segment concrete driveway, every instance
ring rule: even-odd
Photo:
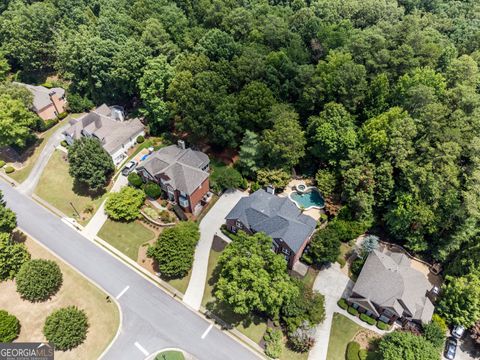
[[[242,192],[238,190],[228,190],[222,195],[202,220],[200,224],[200,230],[201,236],[196,248],[194,261],[192,270],[192,274],[183,301],[192,308],[196,310],[200,308],[205,286],[207,275],[208,263],[209,255],[215,233],[220,233],[220,226],[225,223],[225,217],[242,197],[248,196],[247,192]]]
[[[108,217],[105,212],[104,207],[106,200],[104,200],[92,218],[84,228],[82,232],[87,239],[93,240],[102,227],[106,221]],[[128,184],[128,179],[125,175],[120,174],[116,180],[110,191],[111,192],[116,192],[120,191],[120,189]]]
[[[24,180],[20,186],[18,186],[18,191],[30,196],[32,194],[38,183],[42,173],[55,149],[65,137],[61,133],[69,126],[68,122],[59,128],[52,134],[47,143],[40,154],[31,171],[28,177]]]
[[[334,263],[327,268],[321,270],[317,276],[313,286],[313,289],[321,293],[325,296],[325,306],[326,316],[324,322],[317,327],[316,336],[316,342],[309,354],[308,360],[326,360],[331,327],[334,312],[338,311],[337,301],[343,296],[345,296],[352,288],[354,283],[342,272],[338,263]]]

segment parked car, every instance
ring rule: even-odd
[[[125,176],[127,176],[134,170],[137,165],[138,164],[134,161],[129,161],[122,170],[122,174]]]
[[[457,339],[461,339],[463,337],[465,330],[465,328],[463,326],[457,325],[453,328],[452,332],[452,336]]]
[[[446,343],[445,350],[444,354],[447,359],[452,360],[455,358],[457,345],[457,340],[454,338],[451,337],[447,339]]]

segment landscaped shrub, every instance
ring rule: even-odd
[[[137,137],[136,142],[139,144],[143,143],[145,140],[144,136],[141,135]]]
[[[126,186],[116,193],[112,193],[108,198],[105,205],[105,210],[109,217],[118,221],[132,221],[138,218],[140,214],[140,208],[143,204],[145,199],[145,195],[143,191],[130,187]]]
[[[23,298],[33,302],[40,301],[44,301],[48,299],[58,291],[62,283],[62,273],[58,265],[54,261],[41,259],[34,259],[23,264],[16,277],[16,283],[17,291]]]
[[[88,319],[84,311],[73,306],[69,306],[55,311],[47,317],[43,330],[46,339],[54,345],[56,349],[64,351],[72,349],[83,343],[86,338],[89,325],[88,323]]]
[[[368,350],[364,349],[360,349],[358,353],[359,359],[362,360],[367,360],[368,356]]]
[[[373,318],[363,313],[361,314],[360,315],[360,319],[365,322],[369,324],[370,325],[374,325],[376,324],[376,320]]]
[[[381,330],[382,330],[386,331],[390,329],[390,325],[382,321],[377,321],[377,322],[376,326]]]
[[[347,302],[344,298],[340,298],[342,299],[338,300],[337,305],[344,310],[347,310],[349,306]]]
[[[61,142],[61,146],[65,147],[66,149],[68,146],[68,144],[66,140],[62,140]]]
[[[160,213],[160,220],[164,223],[171,223],[175,221],[175,220],[167,210],[162,210]]]
[[[133,172],[128,175],[128,182],[133,186],[136,188],[139,188],[143,183],[143,181],[141,177],[138,173],[134,172]]]
[[[145,193],[149,198],[156,199],[160,197],[162,191],[159,185],[153,182],[150,182],[146,184],[145,183],[144,188],[143,187]]]
[[[244,180],[241,174],[234,168],[225,166],[214,169],[210,177],[210,182],[212,189],[216,192],[232,188],[233,189],[240,188],[245,185]]]
[[[441,325],[433,321],[429,322],[431,323],[425,324],[423,326],[423,333],[424,337],[436,347],[440,349],[443,347],[445,341],[446,335],[445,337],[445,332]]]
[[[4,162],[6,161],[0,160],[0,167],[1,169],[4,165],[5,166],[6,163]]]
[[[64,119],[68,116],[68,112],[61,112],[63,113],[59,113],[57,116],[58,119],[60,120]]]
[[[39,131],[40,132],[44,132],[48,130],[54,126],[58,123],[58,119],[52,119],[44,120],[39,118],[35,126],[35,130]]]
[[[360,345],[358,342],[352,341],[348,343],[346,353],[346,360],[357,360],[361,359],[359,357]]]
[[[265,344],[265,354],[271,358],[279,358],[282,352],[282,332],[279,330],[275,330],[268,327],[264,336]]]
[[[310,325],[308,321],[303,322],[296,330],[288,334],[289,345],[294,351],[304,353],[308,352],[313,346],[315,342],[315,327]]]
[[[185,276],[191,268],[193,263],[195,248],[200,236],[198,224],[193,222],[182,222],[173,227],[165,229],[160,235],[156,243],[148,248],[147,255],[158,261],[158,268],[161,275],[167,278],[180,278]]]
[[[356,277],[358,277],[361,271],[366,260],[366,256],[365,258],[361,257],[357,257],[351,264],[350,269],[351,273]]]
[[[358,310],[351,306],[350,306],[347,311],[348,311],[349,314],[356,316],[358,316]]]
[[[342,268],[346,265],[346,261],[344,257],[342,256],[344,255],[340,255],[337,259],[337,261],[341,267]]]
[[[87,98],[77,94],[73,93],[69,93],[67,96],[68,103],[67,106],[69,110],[70,111],[74,113],[84,112],[85,111],[89,110],[94,107],[94,103],[90,100]]]
[[[251,192],[254,192],[260,189],[261,187],[259,183],[257,182],[252,182],[250,186]]]
[[[20,330],[20,325],[19,321],[15,316],[10,314],[6,311],[0,309],[0,342],[6,343],[11,342],[17,338],[19,334]]]
[[[4,168],[5,172],[5,173],[9,174],[14,172],[16,170],[11,166],[7,166]]]
[[[143,209],[143,211],[150,219],[157,220],[159,217],[158,211],[152,208],[148,207],[147,207]]]

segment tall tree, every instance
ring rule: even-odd
[[[38,119],[37,115],[28,109],[21,100],[15,99],[10,95],[4,94],[0,96],[0,146],[16,145],[20,147],[24,147],[29,139],[31,139],[33,135],[32,128],[36,123]]]
[[[283,257],[271,251],[272,239],[261,232],[251,236],[241,232],[237,235],[236,240],[229,244],[222,254],[218,262],[219,272],[219,279],[215,286],[215,296],[220,300],[230,305],[236,314],[247,314],[253,311],[260,311],[273,318],[278,318],[282,305],[298,294],[298,289],[291,280],[287,272],[287,263]]]

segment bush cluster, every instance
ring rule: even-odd
[[[35,126],[35,130],[36,130],[39,132],[44,132],[48,130],[54,126],[58,123],[58,119],[57,118],[53,119],[44,120],[40,118],[39,117]]]
[[[141,177],[138,173],[134,172],[131,172],[128,176],[128,181],[133,187],[138,188],[142,186],[143,182],[142,178]]]
[[[66,140],[62,140],[61,142],[61,146],[65,147],[66,149],[68,146],[68,144]]]
[[[373,318],[363,313],[360,314],[360,319],[365,322],[369,324],[370,325],[375,325],[377,321]]]
[[[8,165],[10,166],[6,166],[4,169],[5,173],[9,174],[14,172],[15,170],[12,166]]]
[[[162,191],[159,185],[153,182],[148,182],[150,183],[145,184],[143,188],[144,191],[146,195],[150,198],[155,199],[159,198],[162,192]]]
[[[264,336],[265,346],[265,354],[271,358],[279,358],[282,352],[282,332],[279,330],[275,330],[268,327]]]
[[[376,326],[381,330],[382,330],[386,331],[390,329],[390,325],[382,321],[377,321],[377,322]]]
[[[17,292],[25,299],[34,302],[47,300],[57,292],[61,286],[63,280],[62,273],[59,267],[54,261],[41,259],[35,259],[24,263],[21,267],[16,277],[16,282]]]
[[[20,325],[19,321],[15,316],[10,314],[4,310],[0,310],[0,342],[6,343],[11,342],[17,338],[19,334],[20,330]]]
[[[4,165],[5,166],[6,163],[4,162],[6,161],[0,160],[0,167],[1,169]]]
[[[68,112],[61,112],[63,113],[59,113],[57,116],[58,119],[61,120],[65,119],[68,115]]]
[[[139,144],[143,143],[145,140],[144,136],[141,135],[137,137],[136,142]]]
[[[47,317],[43,330],[46,339],[54,345],[56,349],[64,351],[72,349],[83,343],[86,338],[89,325],[87,316],[85,312],[73,306],[68,307],[57,310]]]
[[[347,310],[348,312],[348,313],[354,316],[358,316],[359,313],[358,310],[351,306],[350,307],[349,306]]]
[[[347,310],[349,306],[347,302],[344,298],[341,298],[337,303],[339,307],[343,309],[343,310]]]

